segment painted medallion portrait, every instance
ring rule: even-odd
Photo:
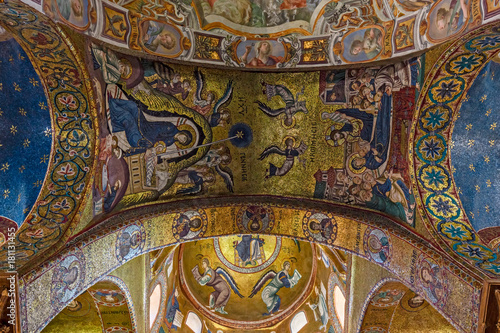
[[[275,67],[285,59],[285,50],[282,43],[272,40],[248,40],[238,44],[236,52],[239,60],[247,67]]]
[[[432,42],[440,42],[462,31],[467,25],[468,20],[470,16],[470,0],[443,0],[433,6],[428,16],[429,27],[427,33],[427,35]]]
[[[141,23],[141,42],[144,47],[144,50],[148,52],[167,57],[176,57],[181,54],[183,49],[181,44],[183,36],[181,32],[175,26],[160,22],[151,20],[147,20]]]
[[[384,49],[384,45],[383,45],[385,33],[382,27],[376,26],[371,26],[371,27],[354,31],[347,34],[343,40],[344,49],[341,55],[344,60],[350,63],[367,61],[375,59]]]
[[[90,24],[89,18],[89,14],[91,7],[88,0],[45,0],[43,5],[44,13],[53,19],[58,18],[67,24],[79,30],[84,30],[88,28]]]

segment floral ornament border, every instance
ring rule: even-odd
[[[477,268],[485,275],[500,276],[500,260],[494,251],[481,242],[463,209],[457,188],[453,179],[449,145],[452,135],[454,123],[458,116],[461,104],[474,80],[483,68],[500,50],[500,29],[493,24],[476,29],[450,46],[440,57],[428,75],[422,90],[412,125],[410,140],[410,169],[413,186],[417,196],[418,205],[427,228],[442,248],[460,262],[465,262],[469,265]]]
[[[62,30],[47,18],[34,12],[29,6],[15,1],[6,1],[0,4],[0,18],[6,28],[15,38],[27,54],[42,82],[51,114],[53,140],[48,170],[42,188],[35,204],[16,235],[16,269],[48,249],[63,237],[71,224],[76,223],[78,219],[74,219],[89,189],[91,174],[95,164],[94,159],[97,147],[96,142],[96,108],[89,76],[76,50]],[[0,269],[6,269],[8,252],[6,245],[0,249]]]

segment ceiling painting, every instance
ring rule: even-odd
[[[498,198],[495,162],[490,156],[498,155],[498,138],[496,100],[490,96],[496,87],[495,74],[500,37],[497,27],[491,26],[478,29],[464,39],[459,41],[449,48],[449,52],[441,57],[430,74],[433,79],[426,82],[417,115],[419,121],[414,123],[415,133],[411,140],[415,152],[412,171],[418,180],[419,201],[423,204],[428,227],[437,232],[444,246],[451,248],[456,255],[493,276],[500,274],[499,259],[496,252],[498,235],[497,227],[492,224],[497,213],[495,206],[490,204],[493,198]],[[481,105],[481,113],[477,113],[477,105]]]
[[[368,2],[356,0],[331,1],[327,0],[288,0],[278,3],[272,1],[250,0],[142,1],[126,1],[102,2],[94,0],[73,0],[67,4],[58,0],[45,0],[42,7],[46,15],[88,35],[113,45],[173,59],[195,63],[209,63],[221,66],[246,67],[253,69],[302,68],[372,62],[401,56],[424,50],[459,36],[482,22],[493,20],[500,13],[494,1],[484,0],[480,2],[443,0],[435,2],[425,0],[419,1],[397,0]]]
[[[296,305],[301,303],[311,290],[316,274],[316,261],[312,260],[314,249],[309,243],[305,243],[286,238],[277,238],[273,236],[259,236],[244,235],[224,238],[217,242],[210,240],[184,244],[181,248],[180,272],[184,291],[207,317],[214,318],[218,322],[230,327],[239,327],[246,329],[270,326],[285,318]],[[227,258],[220,259],[219,251],[226,253]]]
[[[8,233],[14,233],[28,216],[40,192],[46,175],[52,144],[51,116],[45,94],[44,87],[36,70],[33,66],[29,57],[17,41],[13,37],[0,43],[0,56],[2,60],[0,64],[0,117],[1,121],[0,130],[0,171],[0,193],[3,198],[0,202],[1,212],[1,227],[2,239],[0,243],[4,243],[8,238]]]
[[[1,184],[3,213],[8,216],[2,218],[2,233],[14,227],[11,221],[21,226],[15,238],[9,237],[16,247],[16,268],[20,267],[33,257],[53,245],[64,233],[71,223],[76,224],[79,218],[74,219],[86,191],[93,165],[95,135],[93,122],[95,112],[89,80],[81,62],[59,30],[43,16],[16,2],[1,4],[0,13],[3,29],[16,37],[16,42],[12,39],[2,42],[2,83],[1,93],[8,94],[9,105],[2,103],[2,126],[1,142],[3,151],[0,164],[3,168],[0,173],[3,178]],[[5,246],[0,253],[3,267],[7,267],[8,250]],[[15,152],[6,146],[7,142],[17,148]]]
[[[91,56],[97,69],[92,73],[102,80],[100,84],[105,107],[101,116],[101,149],[93,191],[94,213],[97,221],[105,214],[148,202],[217,195],[248,194],[287,195],[333,201],[380,211],[407,225],[414,226],[415,208],[408,170],[407,137],[422,75],[421,60],[417,58],[392,65],[362,69],[287,74],[253,74],[176,66],[127,56],[93,43]],[[200,211],[185,211],[177,217],[173,233],[177,239],[191,240],[206,233],[207,213]],[[310,240],[333,242],[338,229],[334,216],[313,213],[302,221]],[[271,228],[275,220],[272,213],[249,208],[239,213],[241,229],[253,231]],[[248,101],[248,95],[256,97]]]

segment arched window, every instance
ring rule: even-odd
[[[334,301],[335,311],[336,315],[339,320],[342,329],[344,328],[345,312],[345,297],[342,292],[340,288],[336,285],[334,288]]]
[[[290,324],[290,329],[291,333],[296,333],[300,331],[307,323],[308,322],[305,314],[304,311],[301,311],[294,316]]]
[[[189,311],[187,317],[185,324],[194,332],[197,333],[201,333],[202,331],[202,323],[198,315],[197,315],[193,312]]]
[[[150,296],[149,303],[149,315],[150,327],[151,329],[155,321],[159,311],[161,300],[161,285],[157,284],[154,289]]]

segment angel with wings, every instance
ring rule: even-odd
[[[284,162],[281,167],[276,167],[273,163],[269,163],[269,167],[266,171],[266,179],[273,176],[283,176],[287,174],[292,168],[294,164],[295,158],[303,154],[307,150],[308,146],[302,141],[299,146],[295,148],[294,146],[295,140],[289,136],[285,141],[285,150],[280,149],[277,145],[272,145],[266,148],[260,155],[259,160],[262,160],[272,154],[276,154],[285,156],[286,158]],[[305,160],[298,159],[305,165]]]
[[[233,85],[233,81],[229,80],[223,95],[220,99],[218,99],[213,108],[213,113],[207,117],[211,127],[221,126],[225,123],[229,122],[230,115],[227,109],[223,109],[232,101]],[[209,113],[216,98],[214,93],[211,90],[206,93],[203,92],[205,84],[204,76],[202,72],[196,69],[194,73],[195,75],[197,86],[196,92],[193,101],[194,105],[193,109],[205,116]],[[205,94],[205,98],[201,97]]]
[[[270,117],[276,117],[284,113],[283,124],[287,129],[294,126],[294,115],[299,112],[308,113],[305,100],[299,101],[298,99],[300,95],[304,94],[304,88],[294,96],[292,92],[286,87],[284,85],[272,84],[261,82],[263,91],[269,101],[275,96],[280,96],[286,107],[283,107],[274,109],[259,101],[256,101],[260,110]]]
[[[191,84],[189,80],[185,79],[181,82],[181,75],[177,72],[176,72],[169,66],[160,62],[154,62],[154,68],[156,73],[161,79],[156,79],[156,85],[155,89],[164,93],[168,95],[174,96],[180,94],[182,99],[185,100],[188,96],[191,89]]]
[[[282,268],[282,270],[277,273],[273,270],[266,272],[253,287],[252,292],[249,298],[251,298],[256,295],[269,280],[271,280],[264,288],[262,291],[261,297],[267,308],[267,312],[263,315],[272,315],[279,311],[281,303],[281,298],[277,294],[280,289],[284,287],[287,288],[293,288],[301,277],[300,273],[296,269],[292,277],[289,274],[291,267],[290,261],[284,261]]]
[[[228,302],[232,291],[241,298],[243,298],[243,296],[240,292],[237,284],[234,279],[227,271],[220,267],[218,267],[214,270],[210,267],[210,263],[207,258],[203,258],[202,265],[204,271],[203,275],[200,275],[198,265],[195,266],[192,270],[193,275],[200,285],[205,285],[214,288],[214,291],[210,294],[209,303],[209,307],[215,311],[224,314],[228,314],[224,309]]]
[[[201,166],[208,167],[216,171],[218,175],[222,177],[226,185],[227,189],[231,192],[233,192],[234,183],[232,170],[227,166],[232,162],[231,152],[227,146],[223,146],[217,147],[213,146],[213,148],[208,151],[206,155],[195,164],[197,166]]]

